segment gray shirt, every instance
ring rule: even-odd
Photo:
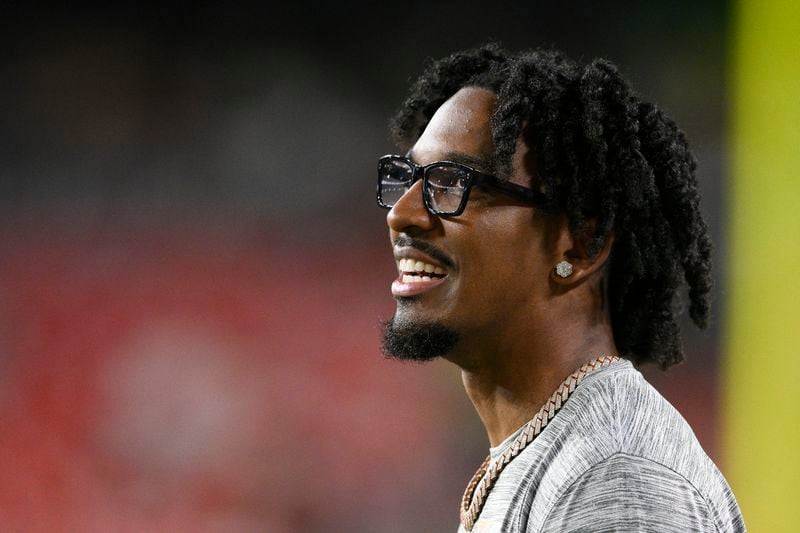
[[[736,500],[723,476],[705,453],[685,420],[642,376],[627,360],[588,375],[542,433],[505,467],[493,487],[472,533],[573,532],[742,532],[745,528]],[[512,443],[515,434],[491,451],[495,458]]]

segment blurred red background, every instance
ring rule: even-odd
[[[64,230],[55,224],[22,226],[2,235],[0,245],[7,252],[1,269],[4,337],[3,393],[0,408],[0,500],[4,530],[30,531],[257,530],[279,531],[322,530],[326,522],[370,528],[353,506],[354,501],[396,521],[414,493],[443,491],[452,475],[447,473],[445,428],[452,402],[433,374],[408,365],[386,364],[378,353],[378,317],[389,315],[391,304],[386,292],[393,268],[391,257],[357,242],[302,251],[281,236],[252,227],[176,228],[152,233],[113,222],[87,231]]]

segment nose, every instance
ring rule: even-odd
[[[430,213],[426,208],[423,198],[423,180],[418,180],[412,186],[395,204],[387,214],[387,223],[390,229],[397,232],[406,232],[411,228],[416,228],[427,231],[433,228],[436,223],[436,216]]]

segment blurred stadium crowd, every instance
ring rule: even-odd
[[[686,130],[698,157],[706,211],[719,253],[724,252],[720,211],[725,3],[656,2],[644,7],[580,1],[567,11],[544,5],[508,4],[483,15],[487,6],[445,2],[366,10],[366,4],[291,9],[186,7],[167,11],[117,8],[108,13],[67,9],[9,17],[10,52],[2,61],[0,264],[0,526],[3,531],[355,531],[390,532],[451,530],[456,525],[460,490],[485,452],[483,430],[462,392],[457,370],[439,362],[424,368],[383,361],[378,350],[379,322],[393,310],[388,288],[394,273],[382,213],[374,205],[374,168],[377,157],[391,151],[385,122],[426,59],[496,38],[512,49],[555,44],[577,57],[609,56],[643,92],[669,109]],[[690,362],[667,375],[648,374],[691,423],[713,456],[716,448],[718,329],[686,336]],[[725,271],[718,269],[718,303],[724,298]]]

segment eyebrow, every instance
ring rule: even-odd
[[[438,161],[450,161],[470,166],[482,172],[491,174],[493,171],[493,166],[488,161],[483,158],[457,151],[444,153],[444,157]],[[416,163],[417,162],[413,154],[413,149],[405,155],[410,159]]]

